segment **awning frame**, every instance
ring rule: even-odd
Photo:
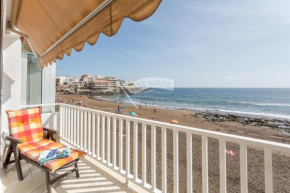
[[[106,0],[102,3],[95,9],[89,14],[81,21],[77,24],[69,31],[64,35],[49,48],[42,54],[38,57],[40,58],[44,57],[47,54],[57,46],[61,43],[73,33],[79,29],[82,26],[87,23],[90,19],[101,11],[113,2],[115,0]]]
[[[17,34],[25,38],[29,44],[30,47],[35,57],[38,58],[38,59],[43,57],[60,44],[73,33],[76,31],[85,24],[93,17],[109,5],[115,0],[104,0],[100,5],[89,14],[81,21],[77,24],[69,31],[64,35],[50,47],[42,54],[40,55],[34,50],[32,45],[29,41],[29,36],[18,31],[12,27],[7,27],[7,31],[8,30]]]

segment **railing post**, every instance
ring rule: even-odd
[[[152,192],[155,192],[156,190],[156,127],[155,125],[151,125],[151,188]]]
[[[134,171],[134,179],[137,180],[138,178],[138,122],[134,122],[133,132],[134,138],[133,156],[134,162],[133,171],[134,169],[133,173]]]
[[[93,157],[96,157],[96,141],[95,143],[96,139],[96,129],[95,125],[96,119],[95,120],[96,115],[97,114],[93,113],[92,122],[92,133],[93,131],[92,138],[93,142],[92,143],[92,149]]]
[[[116,134],[117,136],[116,129],[116,117],[113,117],[113,148],[112,146],[113,152],[113,161],[112,159],[113,165],[114,170],[116,167],[116,151],[117,147],[116,142]]]
[[[186,135],[187,137],[187,192],[191,193],[193,191],[192,188],[192,134],[188,132]]]
[[[83,146],[84,139],[83,141],[84,131],[84,111],[81,111],[81,119],[80,130],[81,128],[80,135],[80,146],[81,150],[84,150],[84,144]]]
[[[87,128],[88,130],[87,124],[87,119],[88,121],[87,117],[87,113],[89,112],[85,111],[84,112],[84,139],[86,139],[87,135]],[[85,140],[83,140],[84,144],[84,151],[87,152],[88,152],[87,147],[87,141]]]
[[[248,193],[248,182],[247,169],[248,171],[247,166],[247,145],[243,143],[241,144],[240,145],[240,171],[241,187],[241,193]]]
[[[105,159],[105,115],[102,115],[102,129],[101,127],[102,131],[102,138],[101,136],[102,140],[101,149],[102,152],[101,157],[101,159],[104,163]]]
[[[226,193],[227,191],[226,178],[227,180],[226,173],[226,141],[222,139],[220,139],[219,142],[219,154],[220,170],[220,193]]]
[[[146,163],[146,153],[147,155],[146,148],[146,124],[144,123],[142,123],[142,184],[145,185],[146,183],[146,171],[147,173],[146,166],[147,166]]]
[[[67,136],[67,140],[70,144],[71,140],[70,134],[71,132],[71,120],[70,122],[71,118],[71,109],[70,108],[66,109],[68,110],[68,126],[67,131],[68,129]]]
[[[64,137],[64,133],[63,120],[63,106],[62,105],[58,105],[60,106],[60,132],[59,132],[61,136],[59,136],[63,138]]]
[[[177,130],[173,130],[173,172],[174,184],[174,188],[173,192],[176,193],[180,192],[179,191],[179,150],[179,141],[178,143],[179,134]]]
[[[80,148],[80,112],[81,111],[77,110],[77,148]]]
[[[100,115],[98,112],[97,117],[97,159],[100,159]]]
[[[107,116],[107,164],[110,164],[111,160],[110,161],[111,154],[111,150],[110,152],[111,148],[110,146],[111,144],[110,140],[111,134],[110,130],[111,132],[110,120],[110,116]]]
[[[264,165],[265,171],[265,193],[273,193],[273,178],[272,161],[272,150],[270,149],[266,149],[265,147],[264,152],[264,163],[265,167]]]
[[[167,129],[163,127],[162,128],[162,192],[167,192]]]
[[[126,119],[126,172],[128,178],[130,175],[130,120],[128,119]]]
[[[74,146],[77,146],[77,136],[78,138],[77,131],[77,109],[74,109],[74,144],[73,142]]]
[[[88,132],[87,136],[86,136],[88,140],[87,143],[88,154],[91,155],[92,155],[91,146],[91,136],[92,138],[91,133],[91,124],[92,126],[91,121],[91,117],[92,113],[90,112],[88,112]]]
[[[123,120],[121,117],[119,120],[119,168],[120,172],[122,172],[123,166]]]
[[[72,107],[70,110],[70,142],[73,146],[74,142],[74,137],[73,139],[74,131],[74,110]]]
[[[202,181],[203,193],[208,193],[208,137],[203,135],[202,138]]]

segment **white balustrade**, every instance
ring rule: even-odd
[[[273,169],[272,162],[273,152],[278,152],[286,154],[290,154],[290,145],[222,133],[184,126],[160,122],[106,112],[64,104],[60,104],[60,134],[63,139],[78,148],[87,152],[104,164],[118,172],[132,182],[152,192],[167,192],[167,148],[168,131],[172,130],[173,142],[173,192],[180,192],[179,181],[179,166],[180,168],[179,157],[180,150],[179,143],[179,136],[181,132],[186,133],[187,187],[187,192],[193,192],[193,158],[192,147],[194,138],[193,135],[201,136],[202,168],[202,193],[208,193],[209,189],[208,144],[209,138],[219,139],[220,193],[227,193],[227,181],[226,170],[227,166],[226,153],[226,145],[228,141],[240,145],[240,184],[242,193],[247,193],[248,189],[247,154],[249,146],[262,149],[264,153],[265,183],[265,189],[266,193],[273,193]],[[160,189],[157,188],[156,169],[156,155],[157,141],[161,142],[161,163],[162,171]],[[151,171],[151,184],[147,183],[147,148],[151,149],[151,163],[150,167]],[[147,129],[151,128],[151,143],[147,144]],[[161,128],[161,134],[160,139],[157,139],[156,130]],[[133,156],[131,161],[130,152],[131,142],[133,145]],[[141,163],[141,180],[138,176],[138,167]],[[123,151],[123,141],[125,143],[126,155]],[[139,139],[138,134],[139,128],[141,132],[141,138]],[[124,168],[123,165],[123,160],[127,161]],[[138,142],[140,139],[142,142],[140,147]],[[133,165],[133,170],[130,172],[131,164]],[[141,160],[137,160],[140,153]],[[123,134],[125,128],[126,130],[126,135]],[[130,138],[131,131],[133,137]],[[117,163],[117,154],[118,158],[119,163]],[[140,148],[141,152],[137,152]],[[117,145],[117,138],[119,143]]]

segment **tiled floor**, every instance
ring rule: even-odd
[[[107,193],[111,192],[115,193],[128,192],[134,192],[128,188],[125,184],[117,180],[90,162],[84,159],[79,161],[80,178],[76,178],[74,173],[53,185],[52,193],[94,193],[98,192]],[[31,164],[27,164],[24,160],[21,161],[24,180],[22,181],[18,181],[15,165],[14,164],[10,164],[7,169],[4,169],[4,177],[3,182],[5,193],[46,193],[45,173]],[[52,178],[66,171],[64,170],[61,172],[56,172],[56,174],[52,175]]]

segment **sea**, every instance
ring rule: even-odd
[[[119,95],[98,97],[99,99],[112,101],[116,102],[132,104],[137,106],[144,105],[158,108],[175,109],[186,110],[198,112],[208,112],[220,114],[232,114],[253,117],[261,117],[285,120],[290,120],[290,88],[176,88],[172,91],[159,89],[147,89],[149,91],[137,93],[133,95]]]

